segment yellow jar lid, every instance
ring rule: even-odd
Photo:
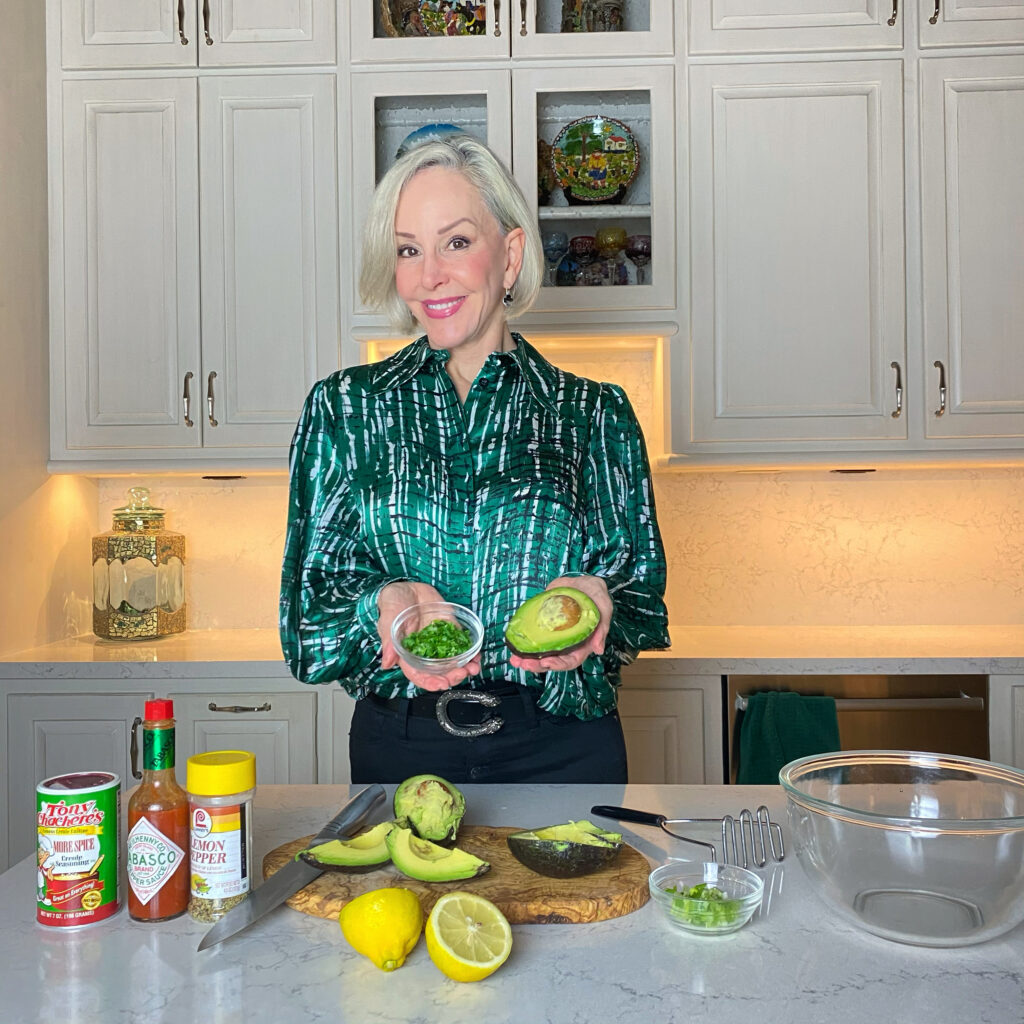
[[[186,787],[188,792],[203,796],[218,796],[243,792],[255,787],[256,781],[255,754],[246,751],[220,750],[191,756],[187,760]]]

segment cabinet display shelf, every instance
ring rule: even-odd
[[[651,205],[631,204],[600,204],[592,206],[547,206],[538,208],[538,219],[542,221],[547,220],[617,220],[634,218],[649,219],[651,215]]]

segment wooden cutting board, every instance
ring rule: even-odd
[[[648,878],[651,868],[646,858],[626,843],[608,866],[591,874],[569,879],[549,878],[529,870],[511,855],[505,837],[521,828],[465,825],[459,829],[457,846],[491,863],[490,871],[475,879],[430,884],[405,877],[391,863],[369,873],[327,872],[286,901],[293,908],[309,915],[335,919],[346,902],[369,890],[397,885],[416,891],[427,915],[440,894],[460,889],[478,893],[497,905],[511,923],[578,923],[598,921],[625,915],[644,905],[649,899]],[[268,877],[312,843],[312,835],[279,846],[263,858],[263,878]]]

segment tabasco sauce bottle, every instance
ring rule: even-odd
[[[172,700],[152,700],[145,703],[144,719],[136,718],[132,730],[132,769],[141,782],[128,803],[127,841],[128,908],[132,919],[150,922],[163,921],[179,916],[187,909],[189,898],[189,811],[187,794],[178,784],[175,777],[175,727]],[[137,730],[140,724],[143,736],[143,769],[140,776],[136,768]]]

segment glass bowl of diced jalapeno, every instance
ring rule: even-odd
[[[689,932],[704,935],[723,935],[737,931],[747,923],[761,904],[764,884],[760,876],[750,870],[712,862],[702,863],[671,861],[653,870],[649,878],[651,897],[672,925]]]
[[[448,602],[426,602],[406,608],[395,617],[391,630],[392,642],[399,657],[412,668],[431,673],[444,674],[454,668],[464,667],[480,653],[485,629],[480,619],[471,609],[459,604]]]

